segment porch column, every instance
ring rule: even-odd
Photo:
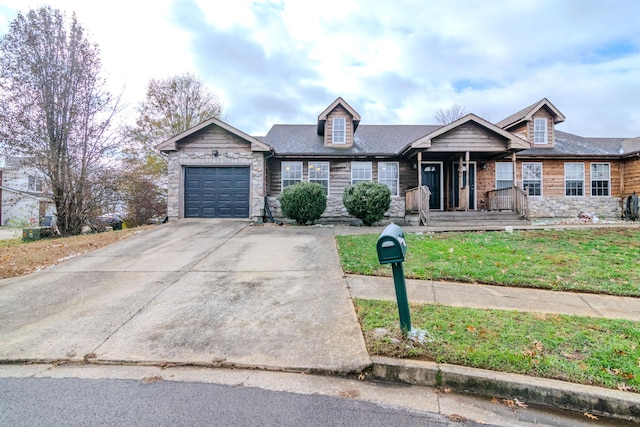
[[[470,152],[467,151],[465,154],[465,166],[467,175],[467,179],[465,187],[466,191],[465,192],[465,200],[464,204],[465,208],[465,211],[469,211],[469,207],[470,181]]]
[[[463,203],[462,203],[464,198],[463,193],[464,186],[463,185],[463,155],[461,154],[459,155],[458,166],[458,193],[457,208],[460,209],[463,207]]]
[[[422,160],[422,152],[418,150],[417,157],[417,161],[418,183],[418,209],[419,225],[420,223],[420,213],[422,206],[422,193],[421,189],[422,183],[422,170],[421,166]]]
[[[516,152],[513,152],[512,155],[512,169],[513,179],[512,177],[514,187],[517,187],[517,179],[516,160]]]

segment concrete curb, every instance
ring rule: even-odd
[[[525,402],[565,409],[582,413],[587,412],[596,415],[606,416],[640,423],[640,394],[577,384],[554,380],[537,378],[526,376],[431,362],[397,359],[381,357],[372,357],[372,374],[375,379],[434,387],[448,387],[459,392],[495,397],[510,398],[517,398]]]

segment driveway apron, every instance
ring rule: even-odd
[[[370,363],[344,277],[339,262],[331,228],[250,226],[248,221],[208,219],[174,221],[124,241],[24,277],[0,280],[0,361],[93,360],[106,363],[182,364],[254,367],[267,369],[354,372],[361,370]]]

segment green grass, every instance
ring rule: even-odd
[[[524,231],[511,233],[499,232],[478,232],[419,234],[406,233],[407,251],[404,267],[406,277],[429,280],[447,280],[498,285],[587,292],[640,297],[640,233],[639,229],[609,228],[589,229]],[[390,266],[381,266],[378,262],[376,251],[377,234],[375,235],[337,236],[338,248],[343,269],[346,273],[391,276]]]
[[[369,354],[401,358],[411,358],[521,374],[631,391],[640,392],[640,322],[564,315],[547,315],[538,313],[446,307],[441,305],[411,305],[412,327],[426,331],[426,341],[421,344],[404,337],[400,331],[397,308],[394,302],[363,300],[355,300]],[[379,327],[386,329],[387,333],[380,333]]]

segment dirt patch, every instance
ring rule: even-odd
[[[128,238],[156,227],[152,225],[136,228],[62,238],[45,239],[32,242],[23,242],[20,238],[16,239],[0,241],[0,279],[14,277],[26,274],[46,268],[72,258]]]

